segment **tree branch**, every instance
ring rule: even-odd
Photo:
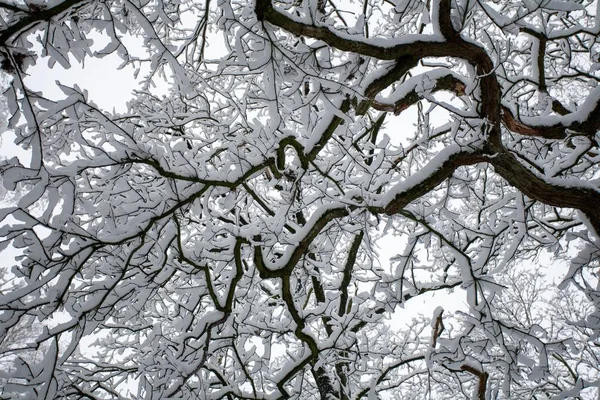
[[[53,7],[32,12],[4,30],[0,31],[0,46],[4,46],[8,44],[9,39],[14,35],[20,32],[30,25],[43,21],[47,21],[74,6],[80,3],[84,3],[90,0],[66,0],[61,3]]]

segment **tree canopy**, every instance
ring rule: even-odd
[[[176,0],[1,0],[0,5],[0,68],[12,78],[6,93],[10,127],[25,155],[5,159],[0,166],[4,188],[16,192],[1,213],[0,242],[6,254],[18,251],[16,263],[2,266],[0,277],[0,394],[1,398],[74,399],[486,399],[597,398],[600,388],[600,236],[600,137],[600,2],[588,0]],[[112,78],[81,73],[79,86],[56,82],[59,97],[34,89],[32,81],[52,78],[52,70],[106,57],[119,59],[139,85],[122,111],[99,106],[85,88],[85,81]],[[463,311],[445,312],[442,303],[432,315],[406,320],[402,313],[433,293],[452,293],[465,304]],[[543,257],[564,270],[557,286],[533,263]],[[35,62],[49,65],[45,77],[30,73]]]

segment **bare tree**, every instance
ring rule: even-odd
[[[32,160],[13,158],[1,164],[4,187],[24,193],[15,205],[2,210],[2,247],[23,251],[0,295],[0,339],[9,340],[11,329],[28,320],[44,328],[27,346],[5,347],[5,360],[21,360],[8,374],[1,396],[46,399],[281,399],[473,398],[484,399],[597,397],[600,380],[596,359],[600,324],[599,252],[600,212],[598,131],[600,127],[599,53],[600,6],[590,0],[254,0],[77,0],[0,1],[0,67],[14,78],[5,94],[17,140]],[[126,113],[102,109],[82,86],[57,84],[64,95],[56,99],[32,90],[28,67],[39,60],[64,67],[105,56],[122,58],[124,66],[132,66],[140,86],[130,98]],[[546,282],[531,274],[525,282],[510,272],[549,249],[570,264],[559,294],[546,298]],[[400,309],[433,292],[462,294],[466,311],[452,315],[440,308],[427,320],[397,321]],[[41,359],[21,356],[41,348]],[[406,122],[405,115],[414,115],[416,127]],[[553,312],[539,313],[554,303]]]

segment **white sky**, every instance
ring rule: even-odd
[[[110,111],[126,111],[126,105],[132,91],[138,87],[138,82],[133,78],[134,68],[130,66],[117,70],[122,61],[118,56],[111,55],[102,59],[86,58],[85,67],[72,60],[71,69],[64,69],[58,63],[50,70],[45,59],[39,59],[37,65],[28,69],[27,83],[32,89],[42,91],[46,97],[61,98],[64,94],[56,87],[55,80],[69,86],[76,84],[89,92],[89,98],[103,109]],[[465,293],[461,290],[455,290],[453,294],[435,293],[426,294],[407,302],[404,308],[399,308],[393,315],[389,323],[398,328],[408,325],[413,318],[420,314],[431,318],[435,309],[441,305],[449,314],[460,309],[467,310]],[[417,122],[415,107],[411,107],[399,117],[388,116],[385,121],[390,129],[386,132],[391,136],[398,131],[397,141],[411,137]],[[377,243],[380,253],[380,261],[385,270],[389,270],[388,259],[401,251],[401,240],[390,236]],[[11,157],[16,155],[22,159],[26,165],[28,157],[25,152],[13,144],[14,135],[3,132],[0,153],[0,157]],[[555,265],[548,268],[549,278],[557,282],[566,271],[565,265]],[[14,262],[15,249],[7,249],[2,255],[4,262]],[[431,121],[438,126],[448,121],[444,118],[436,121],[434,117]],[[539,260],[541,265],[550,266],[549,257]],[[92,344],[86,342],[86,347]]]
[[[57,63],[49,70],[47,59],[40,58],[35,66],[28,68],[26,81],[32,90],[40,91],[49,98],[58,99],[65,96],[57,86],[56,82],[69,86],[76,84],[89,92],[89,98],[101,108],[110,111],[126,112],[126,103],[131,97],[132,91],[138,88],[139,81],[133,78],[134,69],[131,65],[119,70],[122,60],[115,55],[110,55],[100,59],[87,57],[83,67],[72,58],[71,68],[66,69]],[[446,310],[451,312],[460,309],[466,309],[466,302],[463,291],[457,289],[453,294],[433,293],[422,295],[407,302],[405,307],[395,312],[394,320],[410,321],[415,315],[431,316],[436,307],[443,305]],[[397,144],[406,144],[416,129],[417,120],[416,105],[404,111],[400,116],[387,115],[386,122],[388,135],[392,138],[391,142]],[[400,249],[400,238],[389,236],[377,242],[383,269],[389,270],[388,258],[395,256]],[[29,155],[19,147],[13,144],[14,136],[10,132],[2,133],[2,145],[0,149],[0,156],[7,157],[18,156],[25,164]],[[440,109],[441,118],[430,120],[437,125],[441,125],[446,122],[446,112]]]
[[[71,69],[65,69],[59,64],[55,64],[52,69],[48,68],[46,59],[39,60],[37,64],[27,70],[29,76],[25,82],[33,89],[41,91],[50,98],[60,98],[64,96],[55,83],[57,81],[70,87],[77,83],[82,89],[88,90],[90,99],[103,109],[110,111],[126,111],[126,103],[130,98],[133,90],[138,88],[138,83],[133,77],[134,70],[133,66],[127,66],[122,69],[117,69],[122,62],[120,58],[111,55],[101,59],[86,57],[85,67],[72,60]]]

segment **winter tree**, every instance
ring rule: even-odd
[[[600,237],[600,137],[600,1],[584,0],[1,0],[0,5],[0,68],[12,77],[6,95],[10,129],[24,153],[1,162],[2,181],[14,200],[1,211],[0,235],[4,257],[0,279],[0,397],[10,399],[531,399],[598,398],[600,389]],[[119,58],[138,86],[123,111],[101,106],[85,89],[86,81],[111,78],[85,75],[86,61]],[[61,96],[33,89],[34,80],[54,81],[53,71],[83,64],[79,86],[55,82]],[[457,312],[444,311],[444,303],[424,317],[402,317],[424,297],[432,301],[449,292],[465,306]],[[48,65],[43,77],[32,72],[35,63]],[[551,267],[533,270],[534,263],[550,259]],[[556,283],[545,275],[550,271],[562,277]]]

